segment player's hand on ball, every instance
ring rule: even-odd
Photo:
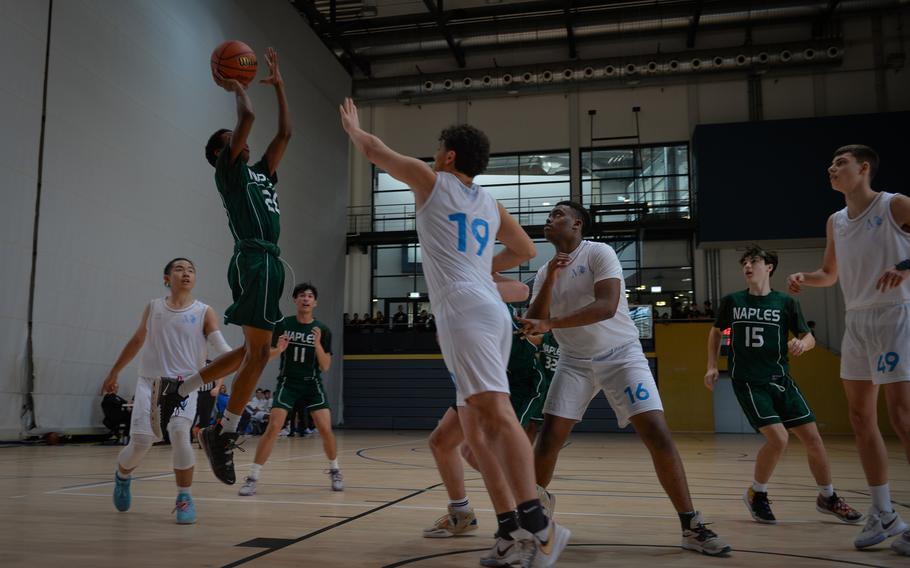
[[[350,97],[346,97],[343,103],[339,108],[341,117],[342,125],[345,131],[350,134],[352,131],[359,130],[360,128],[359,118],[356,105]]]
[[[214,69],[212,71],[213,78],[216,84],[229,92],[237,92],[244,89],[244,85],[237,80],[225,78],[218,70]]]
[[[894,267],[891,267],[883,273],[876,283],[876,289],[884,293],[901,285],[910,275],[910,270],[898,270]]]
[[[803,342],[803,341],[797,338],[792,338],[788,343],[788,351],[792,356],[797,357],[801,355],[807,351]]]
[[[713,391],[715,386],[718,381],[719,375],[718,369],[714,368],[708,370],[704,378],[704,383],[707,389]]]
[[[264,79],[260,80],[260,83],[265,84],[269,84],[278,86],[283,84],[283,79],[279,71],[277,50],[270,46],[266,51],[266,60],[269,71],[269,76]]]
[[[287,334],[284,334],[279,337],[277,345],[278,352],[283,353],[287,348],[289,344],[289,338]]]
[[[789,291],[793,294],[797,294],[801,292],[802,285],[805,281],[805,277],[803,273],[799,272],[788,276],[787,281]]]
[[[110,373],[106,378],[102,385],[101,392],[102,394],[106,394],[111,393],[116,394],[119,388],[118,381],[118,377],[115,373]]]
[[[528,335],[543,334],[551,330],[550,320],[546,319],[532,319],[518,318],[518,320],[522,326],[522,333]]]

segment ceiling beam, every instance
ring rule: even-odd
[[[574,0],[564,0],[564,16],[566,32],[566,39],[568,44],[569,56],[570,59],[577,59],[578,55],[574,27],[573,8],[574,4]]]
[[[331,24],[315,6],[312,0],[293,0],[292,4],[298,11],[306,16],[311,26],[326,46],[334,52],[333,44],[337,44],[342,49],[347,61],[341,60],[348,72],[352,73],[351,64],[356,65],[364,75],[371,78],[372,74],[369,62],[355,53],[348,42],[337,28]]]
[[[464,68],[466,65],[465,57],[463,49],[457,44],[451,32],[446,25],[446,18],[444,12],[441,10],[442,0],[439,0],[439,7],[434,0],[424,0],[425,5],[430,14],[434,16],[438,28],[445,40],[457,63],[459,68]]]
[[[694,11],[690,19],[690,23],[687,35],[686,47],[691,49],[695,47],[696,40],[696,36],[702,12],[702,2],[699,0],[694,7]]]

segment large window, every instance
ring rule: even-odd
[[[570,159],[568,151],[491,156],[487,170],[475,178],[475,182],[484,187],[514,215],[522,225],[542,225],[551,206],[561,200],[568,199],[570,194]],[[413,195],[408,188],[385,172],[374,168],[373,191],[373,231],[392,231],[415,230],[415,207]]]
[[[599,220],[604,222],[630,220],[637,220],[646,214],[680,218],[689,218],[690,211],[688,144],[681,144],[620,148],[603,148],[587,149],[582,152],[582,198],[585,205],[600,209]]]

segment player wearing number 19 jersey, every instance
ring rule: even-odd
[[[797,356],[813,348],[815,341],[795,299],[770,288],[770,278],[778,265],[777,254],[751,246],[740,258],[748,289],[727,295],[721,299],[716,322],[709,335],[708,348],[708,368],[704,383],[712,391],[718,379],[717,360],[723,330],[731,328],[731,342],[729,352],[729,369],[734,392],[742,409],[752,426],[767,439],[757,455],[752,486],[747,489],[743,499],[754,520],[773,525],[777,520],[771,511],[767,485],[788,441],[788,430],[798,437],[806,447],[809,464],[819,489],[815,508],[820,512],[833,515],[847,523],[859,522],[863,516],[834,492],[827,453],[815,423],[815,417],[789,371],[788,353]]]
[[[423,161],[401,155],[361,128],[356,106],[349,98],[339,107],[342,125],[354,145],[366,158],[412,189],[415,199],[417,232],[423,252],[423,267],[436,320],[440,347],[455,383],[457,400],[467,403],[458,416],[468,443],[477,457],[489,491],[501,484],[515,497],[519,525],[533,536],[521,557],[522,566],[552,566],[567,543],[570,531],[551,522],[545,515],[534,488],[532,449],[511,408],[506,368],[511,342],[511,323],[506,309],[500,300],[491,274],[517,266],[536,255],[536,247],[518,223],[486,190],[474,183],[474,178],[485,170],[489,160],[489,140],[484,133],[468,125],[453,126],[442,131],[432,168]],[[494,255],[494,243],[498,239],[505,247]],[[491,483],[491,475],[501,478],[502,483]]]

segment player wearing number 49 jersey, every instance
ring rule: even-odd
[[[757,454],[753,484],[745,493],[744,500],[753,518],[760,523],[775,524],[776,520],[770,508],[767,485],[778,461],[787,446],[789,430],[801,440],[806,447],[811,471],[815,476],[819,491],[815,506],[819,512],[834,515],[844,522],[853,523],[860,521],[863,516],[834,492],[827,453],[815,423],[815,417],[789,372],[788,352],[797,357],[815,346],[815,341],[795,299],[770,289],[770,278],[778,265],[777,254],[750,246],[740,260],[748,289],[725,296],[720,303],[717,320],[709,335],[708,344],[708,366],[704,384],[712,391],[718,379],[717,360],[724,328],[731,328],[729,366],[734,392],[751,425],[767,439]],[[795,337],[789,340],[791,331]]]
[[[841,349],[841,372],[858,449],[873,501],[864,529],[853,543],[858,548],[867,548],[905,531],[891,546],[899,554],[910,555],[910,531],[893,508],[890,496],[887,450],[877,423],[876,404],[879,388],[884,391],[891,422],[910,460],[910,307],[910,196],[873,191],[870,184],[879,166],[878,154],[866,145],[848,145],[835,151],[828,173],[832,188],[844,195],[847,207],[829,216],[826,229],[826,246],[822,267],[814,272],[790,274],[788,283],[791,293],[800,293],[802,286],[827,287],[840,281],[846,308],[846,323]]]
[[[552,478],[558,455],[575,424],[581,420],[591,400],[602,389],[615,412],[620,426],[632,424],[649,450],[659,479],[678,512],[683,532],[681,547],[711,555],[722,555],[732,549],[709,529],[693,506],[680,457],[666,424],[658,391],[640,344],[638,331],[631,318],[624,293],[625,287],[622,268],[614,250],[606,244],[582,240],[583,235],[591,226],[591,215],[580,204],[564,201],[557,204],[547,218],[543,235],[556,247],[557,255],[537,272],[531,306],[522,322],[525,333],[542,334],[552,330],[559,343],[560,354],[544,408],[544,421],[535,450],[535,467],[540,493],[552,513],[552,497],[545,489]]]
[[[451,126],[441,133],[432,168],[423,161],[397,153],[360,127],[357,107],[347,98],[339,108],[342,126],[359,152],[394,178],[407,184],[415,196],[417,232],[423,252],[423,267],[436,320],[440,347],[456,388],[456,399],[465,404],[458,417],[469,445],[475,453],[492,499],[515,499],[519,526],[532,536],[520,554],[522,566],[552,566],[567,543],[570,531],[547,519],[534,487],[532,450],[511,406],[506,368],[511,342],[511,322],[506,308],[502,305],[492,274],[520,265],[537,254],[534,244],[518,223],[488,192],[473,182],[486,168],[489,160],[489,140],[484,133],[468,125]],[[501,251],[493,253],[496,239],[505,246]]]

